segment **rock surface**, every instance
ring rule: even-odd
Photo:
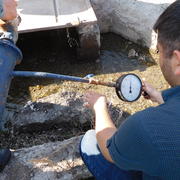
[[[79,59],[84,60],[84,59],[88,59],[92,60],[93,59],[97,59],[99,57],[100,53],[100,33],[99,26],[96,24],[89,24],[85,25],[82,25],[77,28],[77,29],[79,36],[80,47],[77,50],[77,54]]]
[[[90,124],[94,118],[92,111],[88,109],[83,106],[84,102],[81,94],[76,92],[59,92],[43,98],[38,100],[37,102],[28,102],[24,107],[15,110],[17,111],[14,114],[10,113],[8,115],[8,119],[11,123],[15,131],[26,132],[33,132],[48,129],[56,125],[60,126],[64,124],[70,124],[75,127],[86,124]],[[117,125],[126,117],[126,114],[123,114],[123,112],[117,108],[110,105],[109,107],[112,118],[115,120]]]
[[[176,0],[145,0],[141,1],[133,0],[108,0],[110,1],[102,0],[91,0],[94,9],[97,16],[101,32],[113,32],[119,34],[128,39],[144,46],[150,47],[150,48],[154,49],[156,45],[156,34],[152,30],[153,25],[159,16],[169,4]]]
[[[83,103],[84,103],[80,94],[73,92],[66,92],[62,93],[59,93],[53,94],[44,98],[40,99],[36,102],[29,102],[14,115],[14,117],[11,116],[9,119],[11,122],[13,126],[15,131],[19,130],[20,131],[28,131],[26,130],[32,131],[44,129],[45,129],[47,125],[49,129],[51,125],[52,127],[56,124],[66,123],[70,123],[76,126],[79,124],[83,124],[91,121],[92,117],[92,112],[88,109],[83,107]]]
[[[41,145],[28,148],[21,149],[13,152],[13,155],[9,163],[4,170],[0,175],[0,180],[51,180],[72,180],[70,179],[76,180],[86,178],[91,176],[90,172],[87,169],[83,163],[79,154],[79,148],[78,148],[81,137],[80,135],[79,137],[75,137],[65,141],[61,142],[49,143]]]

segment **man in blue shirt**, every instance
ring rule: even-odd
[[[17,3],[15,0],[0,0],[0,30],[1,32],[1,27],[4,25],[4,21],[12,20],[16,18],[17,17],[17,13],[16,9]],[[0,149],[0,171],[2,171],[8,162],[10,158],[11,154],[10,150],[8,149]],[[1,116],[0,118],[2,118]]]
[[[95,123],[95,130],[89,130],[82,139],[80,145],[80,153],[85,164],[97,180],[132,180],[136,179],[151,180],[180,180],[180,109],[179,111],[180,103],[180,0],[177,0],[164,11],[158,19],[154,26],[154,30],[158,33],[158,42],[157,47],[159,51],[160,58],[159,59],[160,67],[165,78],[170,85],[171,88],[161,93],[156,90],[146,82],[144,82],[143,91],[147,93],[144,97],[151,100],[159,103],[160,106],[148,108],[142,111],[138,112],[131,116],[117,129],[111,119],[108,113],[106,97],[102,95],[92,92],[87,93],[85,96],[85,101],[87,102],[87,106],[94,110],[96,120]]]

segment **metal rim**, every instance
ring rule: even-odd
[[[120,100],[121,99],[122,101],[129,102],[133,102],[139,99],[141,95],[142,89],[142,82],[140,78],[135,74],[133,73],[128,73],[130,74],[125,74],[118,78],[116,82],[116,93]],[[138,78],[140,82],[141,86],[140,92],[137,98],[131,101],[126,99],[123,95],[120,88],[118,87],[121,87],[122,80],[127,76],[130,75],[136,76],[136,78]]]

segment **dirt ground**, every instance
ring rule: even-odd
[[[149,52],[148,50],[137,45],[117,35],[110,33],[101,35],[101,54],[99,59],[90,61],[85,60],[80,62],[76,57],[76,49],[68,47],[68,45],[65,32],[63,30],[59,31],[46,32],[42,32],[20,35],[18,45],[22,51],[24,56],[22,63],[16,67],[16,70],[25,70],[51,72],[68,75],[83,77],[89,74],[95,74],[96,79],[108,81],[115,81],[121,75],[127,73],[135,73],[141,78],[145,78],[150,83],[155,86],[158,90],[162,90],[168,88],[168,84],[165,82],[158,65],[157,55]],[[112,103],[117,107],[130,114],[134,113],[150,106],[154,106],[157,105],[141,98],[137,101],[132,103],[127,103],[123,102],[117,98],[114,98],[116,95],[114,90],[107,87],[104,87],[64,81],[45,79],[21,78],[17,78],[12,81],[8,99],[8,103],[21,105],[25,105],[29,101],[35,101],[40,98],[47,96],[54,93],[66,90],[69,91],[77,91],[83,94],[88,90],[93,90],[105,94]],[[34,133],[19,133],[13,134],[11,130],[9,132],[0,134],[0,147],[9,147],[13,149],[28,147],[35,145],[62,140],[78,135],[82,134],[91,127],[90,123],[85,126],[75,127],[65,125],[64,127],[54,127],[51,129]],[[134,57],[127,57],[130,52],[135,52]],[[74,30],[72,30],[72,34],[74,34]]]

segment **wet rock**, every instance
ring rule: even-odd
[[[77,29],[79,36],[80,47],[77,50],[78,58],[82,60],[87,59],[97,59],[99,57],[100,53],[100,33],[99,26],[96,24],[85,24],[87,25],[82,25],[77,28]]]
[[[149,64],[147,63],[154,63],[154,62],[153,58],[145,55],[140,55],[138,58],[139,61]]]
[[[94,114],[91,110],[83,106],[84,102],[81,94],[74,92],[60,92],[62,93],[57,93],[38,100],[37,102],[33,102],[29,101],[27,103],[24,107],[20,106],[21,107],[18,111],[18,107],[15,111],[8,111],[7,116],[7,120],[11,122],[14,132],[37,132],[50,129],[54,127],[62,127],[70,125],[74,127],[84,126],[88,125],[91,126],[94,119]],[[112,118],[117,126],[127,117],[126,113],[109,103],[109,111]]]
[[[83,103],[82,95],[79,94],[74,92],[64,92],[60,93],[56,93],[41,99],[36,102],[29,102],[15,114],[14,118],[10,119],[12,126],[13,126],[15,131],[37,131],[53,127],[55,125],[61,125],[61,123],[69,123],[75,125],[73,126],[77,126],[80,124],[84,124],[92,121],[93,117],[92,111],[91,111],[83,106],[84,102]]]
[[[146,56],[144,55],[140,55],[138,58],[139,61],[146,61]]]
[[[61,142],[49,143],[29,148],[26,148],[14,151],[10,163],[6,167],[2,173],[0,173],[0,179],[3,180],[50,180],[48,179],[57,180],[72,180],[70,179],[76,180],[90,177],[92,176],[83,163],[79,154],[79,144],[81,137],[82,136],[75,137],[65,141]]]
[[[138,56],[138,54],[134,49],[130,49],[132,50],[129,50],[128,55],[129,58],[136,57]]]

